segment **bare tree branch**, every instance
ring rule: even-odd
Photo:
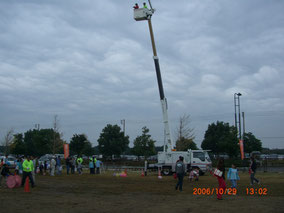
[[[53,154],[55,154],[57,147],[58,142],[63,135],[63,133],[59,133],[60,124],[59,123],[58,115],[56,115],[54,116],[53,125],[53,130],[54,130],[52,149]],[[59,139],[58,137],[59,135]]]
[[[186,139],[190,139],[194,140],[195,137],[194,132],[194,128],[191,128],[190,125],[191,121],[190,120],[190,115],[186,114],[183,114],[179,119],[179,125],[176,130],[176,132],[177,140],[181,140],[182,138]]]
[[[4,151],[5,155],[8,155],[10,150],[10,146],[12,143],[14,138],[13,133],[14,135],[14,129],[12,128],[8,130],[4,137],[4,139],[2,143],[2,144],[4,147]]]

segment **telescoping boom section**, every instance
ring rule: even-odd
[[[149,4],[151,8],[151,9],[146,8],[134,9],[134,18],[136,21],[140,21],[147,20],[149,28],[152,46],[153,52],[153,56],[155,67],[158,85],[161,104],[162,108],[165,137],[164,152],[168,152],[172,151],[173,147],[170,131],[170,127],[168,117],[168,110],[167,101],[165,97],[162,80],[161,74],[160,70],[159,59],[157,55],[157,51],[156,49],[153,30],[151,20],[152,15],[153,15],[155,10],[151,7],[151,3],[149,0]]]

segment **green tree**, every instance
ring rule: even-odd
[[[26,154],[31,155],[37,156],[41,156],[45,154],[49,154],[54,152],[53,151],[55,151],[55,153],[59,153],[62,149],[64,141],[61,139],[59,133],[55,133],[53,129],[39,129],[41,130],[33,129],[35,130],[30,130],[26,132],[24,137],[24,141],[26,148]],[[54,145],[54,134],[58,139],[55,147]]]
[[[197,150],[198,150],[196,143],[194,143],[193,139],[191,139],[182,137],[176,141],[176,147],[177,151],[187,151],[188,149]]]
[[[24,137],[23,138],[23,134],[15,134],[14,137],[13,142],[11,145],[11,149],[12,153],[17,154],[21,154],[37,156],[41,156],[45,154],[49,154],[53,152],[54,144],[54,134],[58,139],[55,148],[56,153],[62,153],[64,141],[61,139],[59,133],[54,133],[54,129],[34,129],[32,130],[28,130],[28,131],[24,133]]]
[[[72,138],[71,137],[70,146],[69,144],[71,154],[78,154],[76,155],[88,154],[86,155],[92,154],[92,148],[91,144],[88,140],[86,135],[84,134],[74,134]]]
[[[6,155],[10,154],[10,146],[12,145],[13,141],[13,134],[14,130],[12,128],[10,129],[9,129],[5,135],[3,140],[2,143],[2,144],[4,148],[4,154]]]
[[[253,151],[262,151],[262,144],[261,140],[258,139],[250,132],[244,134],[244,152],[249,153],[251,153]]]
[[[109,157],[113,155],[119,156],[128,148],[129,142],[129,136],[124,136],[124,134],[121,130],[121,129],[118,125],[114,125],[108,124],[102,131],[98,140],[99,151],[105,156]]]
[[[239,152],[239,150],[237,132],[236,128],[234,126],[230,126],[229,123],[226,123],[217,121],[217,124],[213,123],[209,125],[208,124],[208,128],[205,133],[204,139],[201,145],[202,149],[208,149],[217,154],[222,153],[226,153],[230,156],[236,156]]]
[[[139,157],[140,156],[144,156],[146,160],[149,156],[156,154],[155,153],[155,141],[151,139],[151,135],[147,133],[149,133],[149,130],[145,125],[142,129],[142,134],[141,136],[137,136],[135,140],[134,141],[133,153]]]
[[[11,153],[17,155],[26,154],[26,148],[24,142],[23,134],[21,133],[17,133],[19,134],[15,134],[14,137],[13,143],[11,145]]]
[[[92,145],[88,140],[85,144],[84,148],[82,153],[87,156],[91,156],[95,154],[95,150],[93,146],[92,148]]]

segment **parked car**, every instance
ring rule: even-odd
[[[16,163],[17,159],[16,158],[12,156],[8,156],[7,160],[6,157],[7,156],[0,156],[0,161],[3,159],[6,164],[7,164],[9,168],[15,168],[16,167]]]
[[[55,157],[55,156],[51,154],[47,154],[42,156],[38,159],[38,163],[39,165],[44,164],[45,160],[47,164],[47,168],[50,168],[50,162],[53,157]]]

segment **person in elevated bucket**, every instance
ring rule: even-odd
[[[132,7],[135,9],[139,9],[139,5],[137,3]]]
[[[148,8],[146,4],[146,2],[143,3],[143,8],[149,9]]]

